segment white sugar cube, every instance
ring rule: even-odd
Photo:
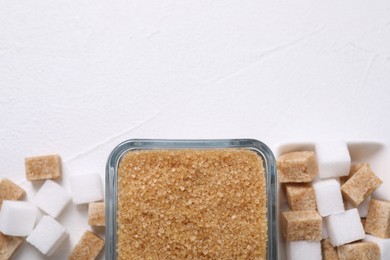
[[[38,210],[34,205],[28,202],[20,201],[14,201],[4,200],[0,212],[0,230],[3,234],[13,236],[26,236],[30,234],[34,227],[36,218],[37,218]]]
[[[318,182],[322,181],[327,180],[327,179],[321,179],[318,175],[312,180],[312,184],[316,182]],[[330,179],[332,179],[337,181],[340,185],[341,188],[341,182],[339,177],[335,177],[337,178],[327,178]]]
[[[358,211],[361,218],[366,218],[368,214],[368,210],[370,201],[371,200],[371,196],[370,196],[364,200],[357,208]],[[347,202],[347,205],[348,209],[356,208],[349,202]]]
[[[329,237],[325,223],[325,221],[322,221],[322,239],[326,239],[329,238]]]
[[[317,241],[287,241],[286,243],[286,247],[287,259],[290,260],[322,260],[321,247],[321,242]]]
[[[333,214],[341,213],[345,211],[340,188],[340,185],[338,181],[334,179],[326,179],[328,180],[317,181],[313,183],[313,187],[315,192],[317,207],[319,214],[324,217]]]
[[[368,241],[376,243],[379,246],[381,254],[381,259],[385,260],[386,259],[390,259],[390,239],[384,239],[380,238],[367,234],[366,233],[366,238],[365,236],[364,241]]]
[[[76,204],[81,204],[98,201],[103,200],[103,193],[100,175],[94,173],[91,174],[82,174],[74,175],[70,176],[70,183],[72,192],[73,202]]]
[[[351,160],[348,148],[346,142],[323,142],[321,143],[315,143],[315,149],[318,166],[318,173],[321,178],[329,178],[336,177],[345,176],[349,175]]]
[[[365,238],[365,232],[358,212],[356,208],[345,211],[346,212],[342,213],[328,216],[325,220],[326,225],[330,240],[330,241],[333,246],[338,246],[358,240]]]
[[[41,220],[35,228],[31,233],[25,240],[38,249],[42,254],[49,256],[53,253],[64,240],[67,236],[66,229],[53,218],[49,216],[43,216]]]
[[[35,197],[35,202],[38,207],[53,217],[56,218],[61,212],[69,202],[71,198],[67,191],[58,184],[51,180],[47,180],[42,186],[38,192]]]

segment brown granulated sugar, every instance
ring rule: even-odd
[[[117,245],[117,259],[266,259],[267,229],[266,186],[262,159],[255,152],[242,149],[213,149],[211,150],[166,150],[132,151],[125,154],[119,165],[118,176]]]

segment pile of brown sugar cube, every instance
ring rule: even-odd
[[[14,254],[23,243],[29,243],[41,253],[43,257],[50,257],[63,243],[68,236],[66,229],[57,219],[72,200],[74,204],[89,204],[88,213],[88,223],[92,226],[105,226],[105,211],[102,185],[99,174],[83,174],[70,176],[69,180],[71,188],[71,193],[58,183],[62,176],[62,166],[60,157],[55,155],[39,156],[25,158],[26,179],[37,184],[42,183],[32,202],[22,201],[26,194],[22,188],[10,180],[4,178],[0,182],[0,260],[11,259]],[[68,257],[70,259],[95,259],[104,246],[104,240],[91,231],[86,229]]]
[[[343,142],[325,142],[316,144],[314,151],[296,151],[283,154],[277,159],[278,178],[285,195],[288,206],[281,214],[281,226],[282,234],[286,242],[286,249],[287,259],[292,260],[351,259],[355,260],[362,259],[370,260],[375,259],[390,259],[390,201],[375,199],[370,195],[383,183],[372,170],[368,163],[352,163],[347,144]]]

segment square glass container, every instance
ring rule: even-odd
[[[278,259],[278,225],[277,202],[277,185],[276,164],[274,156],[270,149],[263,143],[257,140],[251,139],[236,139],[214,140],[163,140],[141,139],[132,139],[124,142],[120,144],[113,150],[108,159],[106,167],[106,175],[105,179],[106,187],[106,250],[105,255],[106,259],[117,259],[117,217],[118,195],[118,167],[123,156],[129,152],[143,150],[165,150],[196,149],[201,150],[214,149],[247,149],[255,152],[262,158],[265,176],[266,185],[268,230],[267,251],[267,259]]]

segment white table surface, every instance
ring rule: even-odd
[[[390,120],[390,1],[325,1],[320,3],[307,0],[281,1],[93,1],[37,1],[6,0],[0,2],[0,178],[7,177],[19,184],[28,191],[27,201],[33,198],[37,188],[24,179],[24,158],[28,156],[57,153],[62,156],[64,168],[63,186],[69,188],[67,177],[71,174],[96,171],[103,176],[106,159],[111,150],[121,141],[132,138],[257,138],[274,149],[280,143],[296,141],[337,140],[356,141],[375,141],[384,145],[379,157],[378,175],[385,177],[389,168]],[[86,229],[91,229],[86,223],[86,208],[70,205],[58,219],[68,230],[69,238],[51,259],[64,259]],[[26,243],[16,254],[15,259],[43,259],[42,255]]]

